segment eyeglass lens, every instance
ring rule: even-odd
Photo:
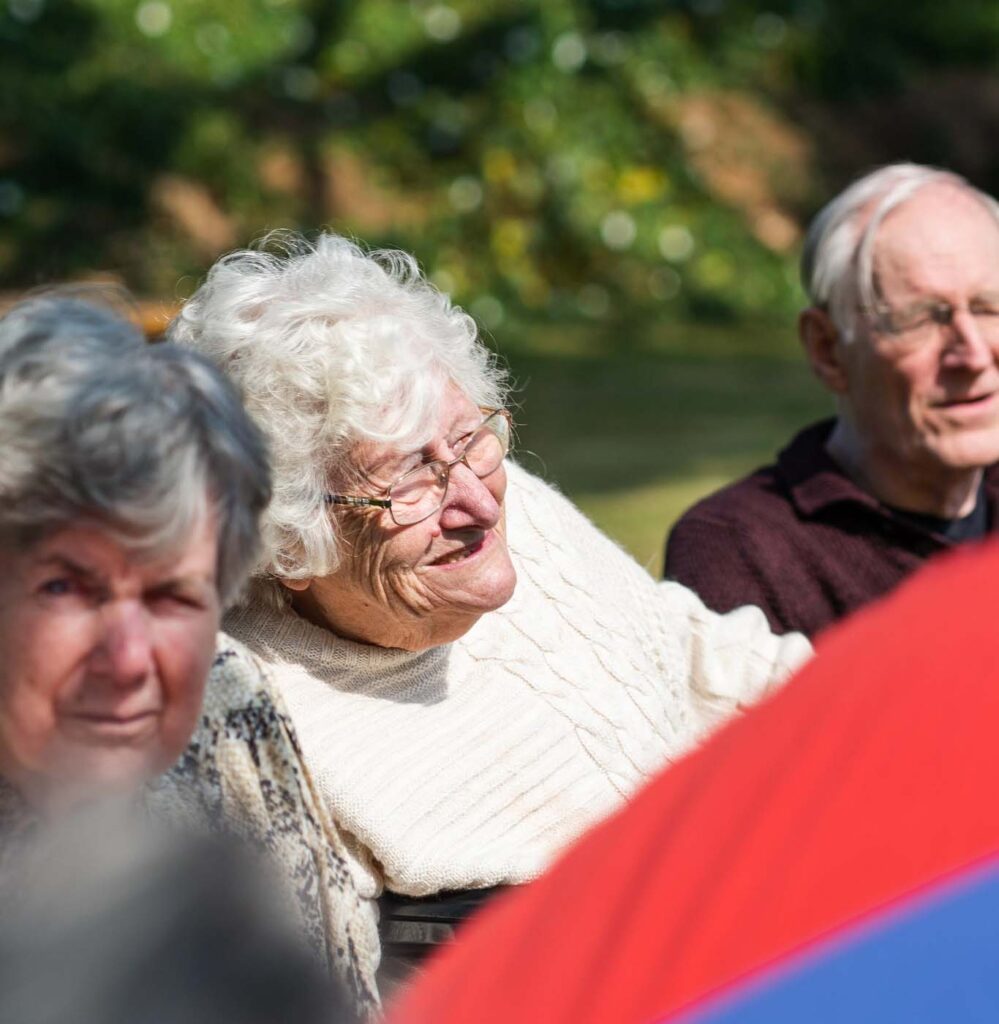
[[[910,332],[927,334],[935,332],[937,328],[950,326],[959,308],[945,302],[936,302],[900,310],[884,309],[880,315],[882,329],[890,333],[900,334]],[[992,295],[984,295],[971,300],[967,308],[981,331],[992,336],[999,333],[999,297]]]
[[[477,477],[483,478],[497,469],[509,449],[509,423],[504,415],[497,413],[488,418],[467,440],[462,451],[458,446],[458,455],[454,462],[434,461],[421,466],[407,474],[395,483],[389,492],[391,503],[390,514],[397,525],[409,525],[427,518],[442,505],[447,491],[451,467],[463,460]]]

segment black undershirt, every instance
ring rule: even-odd
[[[984,485],[979,485],[974,508],[967,516],[949,519],[893,508],[892,511],[901,518],[924,530],[944,537],[953,543],[960,543],[984,538],[988,531],[990,525]]]

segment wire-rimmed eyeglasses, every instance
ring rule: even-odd
[[[956,314],[963,308],[971,315],[982,334],[990,339],[995,339],[999,334],[999,294],[983,294],[971,298],[965,306],[955,306],[948,302],[935,300],[915,303],[907,307],[896,308],[883,304],[861,309],[877,332],[917,344],[930,338],[938,336],[941,329],[952,326]]]
[[[427,462],[403,475],[387,488],[382,497],[369,497],[327,493],[325,499],[328,504],[358,507],[374,507],[388,509],[392,519],[399,526],[413,525],[426,519],[437,511],[445,501],[452,468],[462,462],[480,479],[486,477],[498,468],[510,449],[511,433],[511,419],[508,410],[502,409],[491,412],[477,428],[455,442],[451,449],[456,455],[451,461],[437,460]]]

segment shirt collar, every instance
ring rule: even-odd
[[[883,509],[882,504],[873,496],[858,486],[829,454],[826,445],[836,422],[835,418],[829,418],[809,426],[796,435],[777,457],[778,469],[788,488],[793,504],[804,516],[813,516],[826,507],[839,503],[857,503],[872,509]],[[999,521],[996,514],[999,509],[999,463],[986,468],[984,475],[984,489],[992,528]]]
[[[836,421],[832,417],[808,427],[795,436],[789,445],[779,453],[777,460],[778,469],[790,492],[793,503],[803,515],[812,516],[827,506],[842,502],[855,502],[874,509],[880,507],[878,500],[855,484],[829,454],[826,445]]]

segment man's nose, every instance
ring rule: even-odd
[[[489,486],[486,481],[493,481],[494,474],[503,472],[501,467],[485,478],[479,478],[463,460],[451,466],[448,490],[440,517],[440,526],[445,529],[457,529],[471,527],[490,529],[498,523],[501,515],[501,505],[498,499],[495,485]]]
[[[152,645],[147,613],[138,600],[113,600],[105,603],[100,610],[100,635],[92,657],[92,669],[100,672],[116,685],[127,688],[139,684],[148,676],[152,666]]]
[[[950,341],[944,356],[953,367],[958,365],[974,370],[986,369],[996,358],[997,352],[996,342],[987,337],[978,319],[967,309],[959,309],[954,311],[950,327]]]

